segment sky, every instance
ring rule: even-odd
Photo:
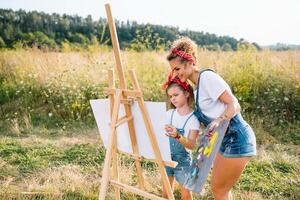
[[[51,13],[78,15],[84,17],[90,14],[95,21],[101,17],[106,19],[105,6],[106,3],[110,3],[113,15],[115,19],[123,21],[135,21],[139,23],[148,23],[160,25],[165,25],[177,27],[181,30],[189,29],[195,31],[201,31],[215,34],[219,36],[229,36],[238,39],[242,38],[250,42],[255,42],[262,46],[279,43],[300,45],[300,0],[202,0],[0,0],[0,8],[10,8],[14,10],[22,9],[28,11],[36,10]]]

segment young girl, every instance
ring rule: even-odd
[[[165,126],[166,134],[169,138],[171,153],[172,160],[178,162],[178,165],[174,168],[166,167],[166,171],[173,191],[174,183],[174,177],[180,185],[182,199],[192,199],[192,192],[182,186],[184,179],[184,172],[191,164],[191,150],[195,145],[199,130],[200,125],[197,119],[193,113],[194,100],[193,91],[192,87],[186,82],[181,82],[179,78],[172,79],[172,74],[170,74],[168,80],[164,85],[166,88],[166,93],[169,99],[171,108],[167,113],[167,125]],[[167,198],[166,190],[163,187],[163,197]]]

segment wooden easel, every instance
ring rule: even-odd
[[[99,196],[99,200],[104,200],[106,195],[108,184],[112,184],[115,188],[115,198],[119,200],[120,198],[120,188],[137,194],[150,199],[156,199],[160,200],[165,198],[160,197],[145,191],[143,174],[142,173],[141,161],[143,157],[139,155],[138,148],[131,109],[131,104],[133,99],[137,101],[142,114],[146,129],[155,155],[155,159],[151,161],[158,163],[158,168],[162,178],[162,182],[167,191],[168,199],[175,200],[165,170],[165,165],[174,167],[177,164],[173,162],[164,162],[161,155],[149,116],[143,98],[142,93],[140,88],[134,71],[130,69],[129,73],[133,84],[133,90],[128,90],[126,84],[122,65],[119,45],[115,25],[109,4],[105,5],[108,20],[116,64],[120,84],[120,88],[115,88],[113,70],[108,70],[109,87],[106,91],[109,96],[110,104],[110,114],[111,118],[110,129],[110,137],[106,152]],[[128,125],[133,154],[129,154],[134,158],[138,177],[138,182],[139,188],[138,188],[124,184],[119,181],[118,164],[118,154],[116,132],[116,128],[123,123],[127,123]],[[123,104],[125,109],[125,116],[119,118],[118,114],[121,103]],[[111,179],[110,177],[110,167],[112,163],[113,171]]]

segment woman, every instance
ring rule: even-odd
[[[217,200],[227,200],[232,199],[231,189],[238,180],[247,164],[251,158],[256,155],[256,139],[253,131],[246,121],[245,122],[240,113],[240,106],[237,99],[232,93],[230,88],[226,82],[217,74],[211,70],[198,71],[196,66],[197,62],[197,45],[190,39],[185,36],[174,41],[170,52],[167,58],[171,67],[172,73],[176,76],[183,82],[188,80],[197,86],[195,91],[196,99],[196,103],[195,114],[200,122],[209,127],[211,131],[225,120],[230,120],[229,128],[223,140],[219,151],[214,162],[212,173],[211,184],[214,197]]]

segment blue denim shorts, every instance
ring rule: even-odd
[[[175,179],[179,184],[183,184],[186,179],[185,178],[186,170],[189,169],[192,163],[191,158],[189,155],[172,154],[171,156],[173,161],[174,161],[178,162],[177,166],[174,168],[166,166],[166,172],[168,177],[172,176],[176,178]]]
[[[254,156],[257,154],[256,149],[256,140],[255,135],[250,125],[246,124],[243,124],[237,128],[228,130],[224,137],[220,148],[219,153],[225,157],[229,157],[233,158],[240,157],[249,157]]]

